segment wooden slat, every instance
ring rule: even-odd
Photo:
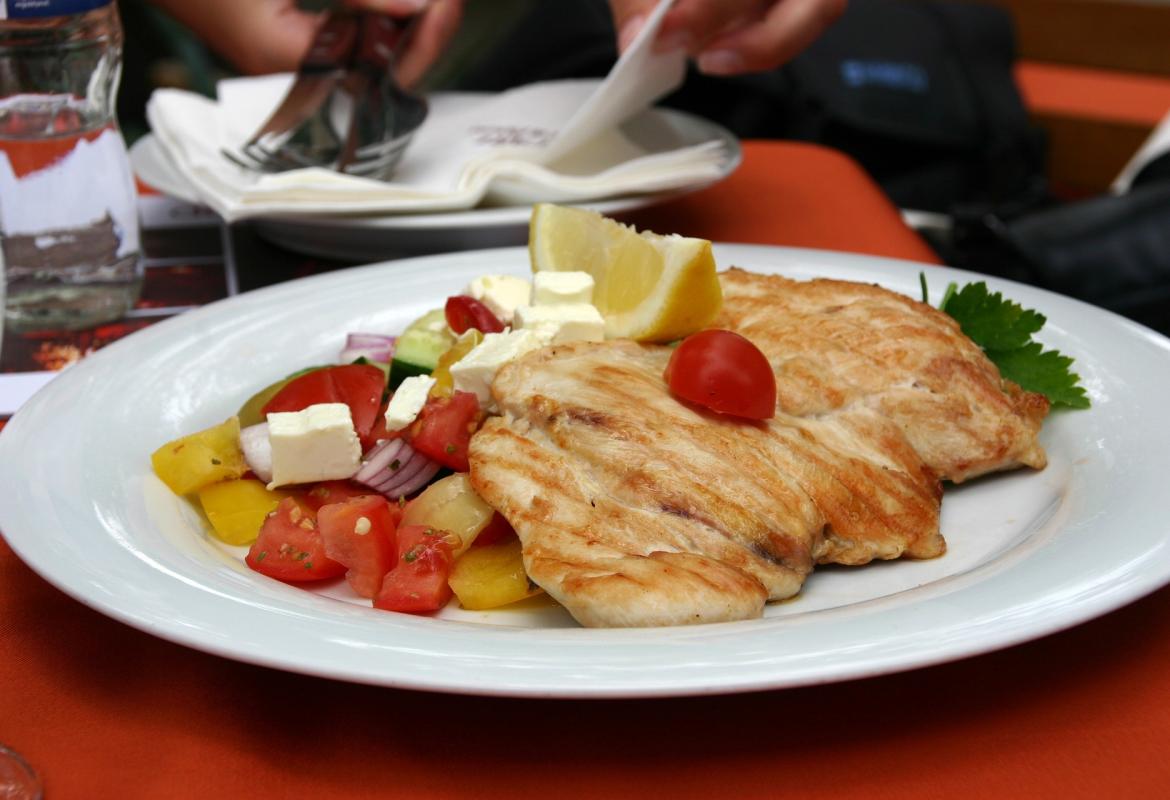
[[[982,0],[1012,11],[1018,35],[1020,57],[1030,59],[1170,76],[1170,4],[1127,0]]]
[[[1152,128],[1170,111],[1170,78],[1144,74],[1024,61],[1016,65],[1015,78],[1027,106],[1034,112],[1125,123]]]

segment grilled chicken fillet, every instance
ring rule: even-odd
[[[874,558],[932,557],[945,549],[938,527],[940,488],[934,473],[924,467],[895,424],[862,406],[821,420],[782,414],[764,423],[746,422],[705,412],[674,399],[661,378],[671,351],[662,347],[615,341],[556,346],[532,353],[500,369],[492,390],[504,416],[489,419],[470,442],[471,480],[477,492],[508,519],[521,537],[527,574],[588,626],[645,626],[758,618],[766,601],[795,595],[816,561],[863,563]]]
[[[943,312],[875,286],[830,280],[800,282],[733,269],[720,275],[725,305],[714,326],[736,330],[759,346],[774,368],[778,392],[777,415],[767,422],[748,422],[707,412],[673,398],[662,377],[670,350],[623,341],[556,346],[529,354],[501,369],[491,390],[504,416],[489,419],[470,442],[471,480],[478,493],[509,520],[521,538],[527,573],[586,626],[643,626],[722,621],[758,617],[765,602],[795,595],[816,563],[862,564],[877,559],[937,557],[946,547],[938,529],[941,479],[960,481],[995,470],[1046,464],[1037,436],[1048,402],[1005,381],[979,348]]]

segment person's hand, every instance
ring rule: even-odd
[[[294,70],[307,52],[322,16],[299,9],[293,0],[154,0],[191,29],[210,47],[245,73],[258,74]],[[396,77],[405,87],[415,84],[441,53],[457,29],[461,16],[463,0],[345,0],[345,5],[357,9],[404,17],[421,11],[424,15],[409,47],[401,56],[395,68]]]
[[[655,47],[660,50],[684,48],[694,59],[701,72],[714,75],[733,75],[770,69],[788,61],[810,44],[844,11],[846,0],[678,0],[664,18]],[[619,37],[619,51],[624,51],[637,35],[658,0],[609,0]]]

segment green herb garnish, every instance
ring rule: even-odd
[[[1090,407],[1090,401],[1079,381],[1079,376],[1070,370],[1074,360],[1054,350],[1046,350],[1031,337],[1045,325],[1046,318],[1038,312],[1027,309],[991,290],[981,281],[960,287],[953,283],[948,284],[939,308],[958,322],[963,333],[978,345],[998,368],[1002,376],[1026,390],[1045,395],[1052,405],[1083,409]],[[929,302],[925,275],[919,273],[924,302]]]

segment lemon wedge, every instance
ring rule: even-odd
[[[641,232],[592,211],[550,204],[536,204],[530,220],[529,249],[532,271],[584,271],[590,273],[595,280],[594,303],[605,319],[607,338],[629,338],[641,341],[665,342],[678,339],[702,329],[716,317],[723,299],[709,240]]]

